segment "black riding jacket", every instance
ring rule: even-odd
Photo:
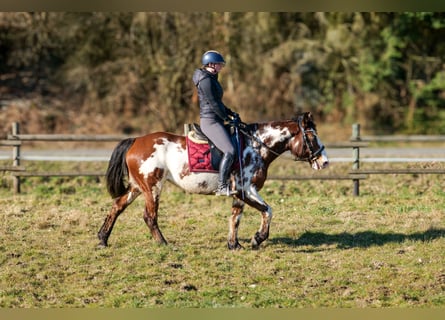
[[[224,105],[222,101],[223,93],[223,89],[218,80],[218,75],[210,73],[210,72],[204,69],[196,69],[193,75],[193,81],[197,88],[200,108],[200,118],[210,118],[220,122],[229,120],[228,116],[233,116],[234,112]]]

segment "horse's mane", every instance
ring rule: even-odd
[[[271,123],[288,122],[292,122],[297,123],[301,120],[305,120],[306,126],[309,128],[316,130],[316,125],[314,121],[313,122],[313,117],[311,113],[309,112],[298,112],[293,115],[290,120],[277,120],[266,122],[254,123],[248,124],[248,127],[253,128],[257,128],[259,124],[260,125],[266,125]]]

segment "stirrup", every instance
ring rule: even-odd
[[[223,186],[219,186],[215,193],[216,196],[231,196],[237,194],[237,191],[235,190],[231,190],[228,185],[221,185]]]

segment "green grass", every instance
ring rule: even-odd
[[[242,307],[445,307],[445,271],[443,250],[445,246],[444,183],[441,175],[372,176],[361,183],[361,197],[352,198],[352,183],[348,181],[268,181],[261,193],[274,211],[270,237],[257,252],[249,248],[250,238],[260,225],[259,213],[247,207],[240,228],[240,241],[247,249],[234,252],[225,249],[231,200],[219,197],[190,195],[169,184],[162,195],[159,217],[160,228],[169,242],[169,246],[158,246],[151,238],[142,218],[143,202],[141,197],[119,217],[110,239],[108,248],[98,248],[96,234],[109,210],[111,203],[102,178],[30,178],[25,181],[20,195],[13,195],[9,188],[7,176],[3,176],[0,192],[0,307],[196,307],[207,308]],[[305,165],[290,162],[290,167],[297,173],[311,173]],[[334,165],[330,170],[340,170],[342,165]],[[278,169],[287,172],[286,164]]]

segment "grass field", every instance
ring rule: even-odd
[[[171,185],[165,189],[161,203],[159,221],[161,229],[169,242],[169,246],[160,246],[154,243],[142,219],[143,202],[140,198],[119,217],[110,239],[108,248],[99,248],[96,234],[109,210],[111,203],[102,178],[30,178],[25,181],[20,195],[13,195],[8,187],[7,176],[3,176],[0,192],[0,307],[196,307],[205,308],[240,307],[445,307],[445,218],[443,202],[445,194],[443,177],[434,175],[372,176],[361,184],[361,197],[352,197],[352,183],[348,181],[268,181],[261,193],[274,210],[270,237],[257,252],[249,248],[250,238],[260,225],[259,213],[247,207],[240,228],[240,240],[246,249],[234,252],[226,250],[226,239],[231,200],[218,197],[190,195]],[[271,169],[274,174],[299,172],[310,173],[307,165],[291,163],[292,168],[278,167]]]

